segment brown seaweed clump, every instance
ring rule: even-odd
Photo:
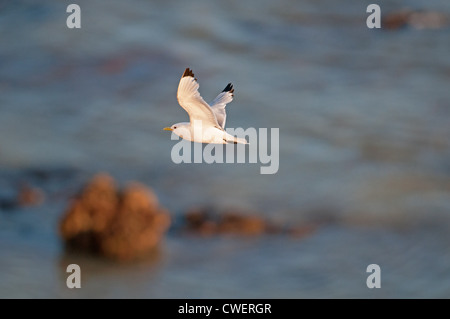
[[[16,195],[12,197],[8,197],[4,198],[0,197],[0,211],[2,210],[9,211],[18,209],[21,207],[28,207],[37,206],[43,203],[45,198],[45,194],[40,188],[34,187],[26,183],[22,183],[18,189]]]
[[[117,260],[130,260],[147,254],[156,248],[170,225],[169,212],[159,206],[157,198],[152,190],[139,183],[134,182],[129,184],[125,189],[119,191],[113,178],[105,174],[98,174],[85,187],[69,206],[60,224],[60,232],[68,247],[89,251]]]
[[[267,220],[256,214],[247,213],[239,210],[226,210],[220,213],[211,208],[205,207],[201,208],[194,208],[188,211],[184,214],[183,223],[181,230],[188,233],[204,236],[229,235],[244,236],[258,236],[270,234],[282,234],[297,238],[302,238],[316,231],[320,223],[316,222],[304,222],[299,225],[280,225]]]
[[[282,231],[279,227],[270,223],[257,215],[247,214],[231,210],[218,214],[206,208],[202,209],[193,209],[187,212],[184,217],[185,221],[185,230],[189,232],[204,235],[228,234],[248,236],[262,235],[268,233],[276,233]]]
[[[415,11],[408,9],[403,9],[403,10],[391,13],[386,16],[383,20],[383,27],[392,30],[398,29],[406,27],[411,27],[417,29],[437,29],[449,26],[450,22],[449,16],[440,12],[430,11],[421,11],[419,10]]]
[[[44,200],[44,194],[42,190],[38,188],[32,187],[27,184],[23,184],[25,185],[22,185],[17,196],[17,201],[20,206],[33,206],[40,205]]]

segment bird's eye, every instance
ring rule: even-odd
[[[174,129],[176,129],[176,126],[174,126]]]

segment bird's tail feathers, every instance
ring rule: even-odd
[[[228,139],[227,142],[229,144],[249,144],[245,138],[240,138],[232,136],[232,138]]]

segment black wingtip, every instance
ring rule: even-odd
[[[190,77],[188,76],[194,77],[194,75],[191,69],[190,68],[186,68],[182,76],[182,78],[185,77]]]
[[[232,83],[228,83],[228,84],[222,92],[226,92],[233,93],[234,91]]]

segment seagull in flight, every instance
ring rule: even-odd
[[[163,129],[170,131],[184,139],[195,142],[204,143],[224,144],[233,143],[248,144],[244,138],[239,138],[229,134],[225,131],[226,113],[225,106],[233,100],[234,92],[233,86],[230,82],[221,93],[209,104],[205,102],[198,91],[199,85],[191,69],[186,68],[179,83],[177,94],[177,98],[180,105],[189,114],[190,122],[184,122],[178,123]]]

